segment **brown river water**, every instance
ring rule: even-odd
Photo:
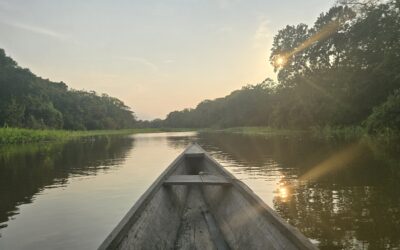
[[[4,146],[0,147],[0,249],[96,249],[139,197],[190,142],[196,141],[225,167],[247,185],[286,220],[296,227],[322,249],[400,249],[400,144],[376,142],[366,138],[354,141],[345,141],[316,139],[306,135],[292,137],[276,136],[268,137],[218,133],[175,132],[92,138],[59,143]]]

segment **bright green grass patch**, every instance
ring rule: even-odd
[[[31,129],[11,128],[0,128],[0,144],[8,144],[27,143],[47,141],[65,140],[70,139],[84,137],[96,136],[115,135],[125,135],[137,133],[150,133],[161,132],[184,131],[189,131],[187,130],[176,129],[172,130],[170,129],[166,130],[164,129],[148,128],[127,129],[119,130],[102,130],[80,131],[54,130],[35,130]]]
[[[270,136],[277,135],[298,135],[303,133],[307,131],[303,130],[297,129],[280,129],[268,127],[232,127],[234,128],[216,129],[205,129],[200,131],[207,132],[214,132],[233,133],[249,135],[272,135]]]

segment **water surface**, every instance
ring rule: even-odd
[[[248,185],[270,206],[289,222],[300,230],[322,249],[387,249],[400,248],[400,146],[384,145],[366,139],[349,142],[329,141],[313,139],[307,136],[289,137],[266,137],[208,133],[202,134],[187,132],[181,133],[140,134],[131,136],[102,137],[58,143],[0,147],[0,249],[95,249],[142,194],[174,158],[192,141],[196,141],[208,151],[231,172]]]

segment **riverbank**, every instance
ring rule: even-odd
[[[396,139],[400,138],[400,133],[389,129],[373,133],[369,133],[366,129],[360,126],[334,127],[326,126],[324,127],[314,127],[307,129],[285,129],[266,127],[236,127],[220,129],[213,129],[209,128],[200,130],[202,132],[212,132],[231,133],[248,135],[261,136],[296,136],[300,135],[307,134],[313,137],[321,139],[342,139],[346,140],[359,138],[367,136],[382,140],[389,140]]]
[[[190,131],[187,129],[169,129],[147,128],[124,129],[122,130],[97,130],[79,131],[57,130],[35,130],[31,129],[11,128],[0,128],[0,144],[18,144],[38,142],[47,141],[52,141],[65,140],[83,137],[99,136],[114,135],[125,135],[139,133],[148,133],[165,132],[186,131]]]
[[[349,139],[360,138],[364,136],[370,136],[385,140],[390,140],[394,138],[399,138],[400,134],[391,130],[387,130],[371,135],[364,128],[359,126],[347,127],[330,127],[315,127],[308,129],[284,129],[268,127],[243,127],[221,128],[187,129],[189,128],[140,128],[117,130],[95,130],[79,131],[57,130],[39,130],[15,128],[0,128],[0,144],[19,144],[48,141],[56,141],[95,136],[124,135],[139,133],[151,133],[174,132],[195,131],[213,133],[229,133],[249,135],[260,136],[297,136],[305,134],[322,139]]]
[[[298,135],[307,132],[306,130],[302,130],[298,129],[299,130],[291,129],[280,129],[268,127],[231,127],[233,128],[213,129],[211,128],[201,129],[200,132],[211,132],[232,133],[238,134],[253,135],[269,135],[273,136],[278,135]]]

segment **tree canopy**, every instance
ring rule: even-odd
[[[265,126],[307,128],[313,126],[337,126],[360,125],[370,116],[374,108],[380,105],[400,87],[400,0],[389,1],[345,1],[334,6],[317,18],[312,27],[305,24],[289,25],[278,31],[274,38],[271,52],[270,61],[277,73],[277,83],[269,79],[259,84],[246,86],[225,97],[201,102],[196,108],[171,112],[163,122],[158,121],[156,126],[185,127],[220,127],[243,126]],[[375,118],[384,119],[389,116],[374,116]],[[399,100],[392,97],[391,102]],[[382,126],[389,123],[381,122]],[[396,126],[390,123],[391,128]]]
[[[99,95],[92,91],[91,92],[68,89],[68,86],[62,82],[53,82],[49,80],[41,78],[33,74],[29,69],[25,69],[21,67],[11,58],[6,55],[4,50],[0,48],[0,126],[6,126],[43,129],[41,128],[58,129],[80,130],[103,129],[116,129],[133,127],[135,120],[134,113],[121,101],[116,98],[103,94]]]

